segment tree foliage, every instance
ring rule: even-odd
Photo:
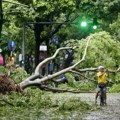
[[[44,22],[42,21],[50,22],[54,21],[55,22],[63,22],[67,20],[68,21],[70,17],[70,14],[74,12],[75,11],[75,7],[76,3],[74,0],[67,1],[69,0],[55,1],[42,1],[35,0],[31,1],[24,1],[21,3],[26,4],[30,7],[26,8],[23,6],[18,6],[14,4],[4,4],[3,6],[3,10],[7,8],[6,12],[5,10],[4,13],[4,25],[6,25],[8,30],[9,25],[10,27],[12,23],[14,27],[15,24],[15,27],[23,27],[20,25],[24,22]],[[28,26],[33,30],[35,34],[35,39],[33,36],[31,40],[31,37],[28,37],[28,40],[32,42],[34,38],[35,42],[36,60],[37,64],[39,61],[39,45],[44,41],[47,45],[49,48],[49,40],[53,35],[54,34],[59,30],[61,25],[56,25],[36,24],[38,25],[34,24],[32,25],[30,24],[25,24]],[[19,41],[19,39],[16,39],[16,41]],[[11,33],[15,35],[16,35],[15,33]],[[11,27],[12,28],[11,30],[15,29]],[[18,34],[20,35],[20,33],[17,34],[18,36]],[[20,36],[19,37],[16,38],[20,38]],[[29,48],[28,46],[27,50]],[[20,0],[19,2],[21,2]]]
[[[74,20],[79,23],[79,21],[83,18],[87,18],[88,22],[92,22],[93,18],[97,18],[99,23],[100,23],[100,27],[99,30],[106,30],[110,32],[113,35],[119,34],[119,30],[119,29],[116,25],[116,30],[114,30],[114,25],[116,24],[116,20],[117,18],[119,22],[119,0],[112,0],[114,1],[108,0],[101,1],[95,0],[90,0],[92,1],[86,0],[71,0],[51,1],[47,1],[41,0],[43,1],[35,0],[30,1],[26,0],[24,1],[18,0],[14,0],[14,2],[19,2],[23,4],[28,6],[28,7],[16,5],[14,4],[9,4],[4,2],[3,5],[4,22],[2,39],[4,39],[6,43],[6,39],[13,39],[18,43],[20,47],[17,47],[17,50],[20,50],[22,43],[22,23],[25,22],[53,22],[51,21],[58,22],[72,21]],[[29,50],[30,46],[29,42],[33,44],[32,49],[37,49],[36,51],[36,55],[39,56],[37,52],[39,48],[38,48],[41,43],[43,42],[47,42],[47,46],[48,44],[50,39],[52,39],[53,34],[57,32],[60,37],[60,41],[64,42],[63,41],[63,40],[72,38],[75,39],[80,39],[89,35],[89,33],[94,32],[95,32],[88,28],[86,29],[81,29],[79,24],[75,25],[63,25],[63,29],[60,25],[39,25],[35,26],[27,24],[26,28],[26,47],[27,51],[25,51],[29,53],[33,52],[33,50]],[[111,24],[113,27],[110,29]],[[37,44],[34,40],[38,41]],[[4,33],[8,33],[5,36]],[[60,28],[62,30],[59,32]],[[118,37],[119,39],[119,35],[117,35]],[[77,18],[76,20],[74,19]],[[35,32],[35,37],[34,35]]]
[[[118,16],[117,20],[116,20],[112,23],[110,25],[111,32],[116,39],[120,41],[120,14],[119,12]]]
[[[119,53],[120,46],[120,42],[115,39],[111,36],[110,35],[110,34],[104,31],[102,32],[96,33],[91,35],[91,40],[92,38],[90,45],[90,46],[86,59],[84,63],[80,64],[79,68],[84,68],[97,67],[101,65],[105,66],[108,69],[117,69],[119,67],[120,63],[119,58],[120,60],[120,51]],[[81,55],[83,54],[82,52],[84,48],[85,44],[85,40],[84,39],[80,41],[77,41],[75,42],[79,44],[78,48],[79,47],[75,55],[75,62],[80,59]],[[110,81],[116,81],[116,82],[120,81],[119,76],[119,74],[115,74],[117,75],[110,77]]]
[[[91,42],[87,58],[86,57],[85,63],[83,63],[84,66],[82,67],[90,67],[94,66],[96,67],[100,65],[101,63],[104,67],[105,66],[108,68],[115,69],[113,68],[118,68],[119,64],[120,64],[119,59],[120,59],[120,55],[119,51],[120,43],[110,36],[109,33],[107,33],[103,31],[103,32],[96,33],[92,35],[91,36],[92,41]],[[80,46],[78,50],[78,52],[76,56],[79,54],[80,55],[81,55],[84,47],[85,42],[84,39],[81,41],[79,41]],[[77,59],[76,57],[77,61],[79,58]]]
[[[7,97],[7,101],[13,104],[13,106],[11,106],[7,104],[3,101],[0,101],[0,108],[1,112],[0,113],[1,119],[9,119],[9,118],[14,120],[17,119],[48,119],[46,120],[53,119],[70,119],[70,118],[74,119],[81,118],[82,120],[83,114],[89,113],[88,112],[92,109],[94,109],[94,106],[92,106],[89,104],[85,102],[81,101],[79,97],[73,95],[66,97],[64,97],[68,95],[66,94],[63,96],[60,95],[62,94],[54,94],[48,93],[41,91],[38,89],[27,89],[27,94],[26,96],[22,96],[18,94],[14,93],[13,93],[9,96],[5,96]]]

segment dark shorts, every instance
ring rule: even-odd
[[[103,88],[103,91],[106,92],[107,91],[106,84],[98,84],[97,87],[97,91],[100,91],[101,88]]]

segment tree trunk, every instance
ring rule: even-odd
[[[34,27],[35,39],[36,43],[35,50],[35,65],[36,67],[39,63],[39,47],[42,42],[44,42],[40,39],[40,35],[43,30],[43,24],[35,24]],[[36,22],[40,22],[40,19],[38,18],[36,18]]]
[[[3,18],[2,9],[2,0],[0,0],[0,35],[1,37],[2,26],[3,22]]]
[[[36,67],[39,63],[39,52],[40,40],[37,36],[36,38],[36,42],[35,49],[35,65]]]
[[[50,47],[49,42],[49,38],[46,38],[46,42],[47,50],[47,54],[50,55],[50,50],[49,52]]]

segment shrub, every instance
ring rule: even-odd
[[[120,82],[119,84],[115,84],[111,87],[109,91],[113,93],[120,93]]]
[[[16,83],[19,83],[26,78],[29,77],[29,73],[28,75],[27,72],[23,69],[20,67],[16,69],[13,69],[11,75],[12,76],[10,76],[12,80]]]

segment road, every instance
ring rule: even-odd
[[[91,112],[90,114],[86,115],[86,117],[82,119],[85,120],[120,120],[120,93],[112,94],[112,93],[110,94],[109,92],[107,99],[107,106],[102,107],[101,110]],[[82,96],[82,99],[88,102],[94,102],[94,98],[93,96],[95,95],[87,94],[86,95],[85,94],[83,98]],[[87,99],[88,98],[90,99]]]
[[[101,107],[99,106],[99,102],[97,105],[100,109],[93,110],[93,111],[83,116],[85,117],[82,117],[82,120],[120,120],[120,93],[108,93],[107,96],[107,106]],[[85,101],[93,105],[94,105],[95,97],[95,93],[86,93],[74,94],[69,93],[65,94],[60,94],[60,97],[63,98],[68,98],[66,99],[73,97],[73,96],[79,98],[81,99],[79,100]],[[81,120],[81,117],[80,119],[78,118],[74,118],[71,120],[75,119],[73,120]]]

